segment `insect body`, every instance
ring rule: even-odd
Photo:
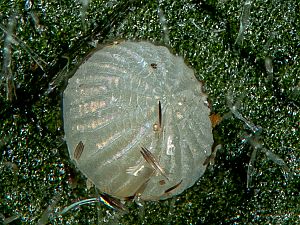
[[[211,147],[213,143],[212,128],[209,116],[210,110],[206,103],[205,95],[202,91],[202,85],[195,77],[193,70],[186,65],[182,57],[171,54],[168,48],[147,42],[122,41],[116,45],[111,45],[93,52],[89,57],[77,70],[69,81],[63,97],[63,111],[65,136],[71,159],[75,160],[78,168],[99,190],[117,198],[126,199],[139,194],[140,200],[156,200],[165,199],[178,194],[194,184],[204,172],[207,166],[202,164],[211,153]]]

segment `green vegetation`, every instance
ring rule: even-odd
[[[0,146],[1,150],[0,167],[0,222],[19,224],[78,224],[100,224],[106,221],[129,224],[300,224],[299,194],[300,180],[300,131],[300,58],[300,4],[294,1],[248,1],[252,6],[245,9],[243,1],[194,1],[190,0],[174,1],[105,1],[95,0],[83,7],[89,1],[32,1],[2,0],[0,4],[0,43],[1,47],[0,64],[2,69],[0,80]],[[214,130],[216,140],[222,145],[216,156],[215,165],[207,170],[198,183],[174,199],[157,202],[145,202],[141,208],[134,203],[126,203],[129,213],[123,214],[99,204],[83,205],[63,215],[58,215],[64,208],[79,200],[95,197],[97,191],[86,188],[85,181],[69,159],[66,145],[63,140],[63,125],[61,113],[61,95],[69,74],[97,42],[101,45],[117,39],[140,39],[168,45],[175,52],[183,56],[195,70],[199,80],[203,80],[211,101],[212,112],[224,115],[224,119]],[[231,114],[228,98],[232,100],[240,114],[249,121],[263,130],[256,136],[245,123]],[[258,143],[261,147],[257,151],[251,176],[252,180],[247,190],[247,173],[250,157]],[[266,149],[283,159],[288,169],[271,160],[265,153]]]

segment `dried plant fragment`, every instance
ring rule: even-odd
[[[109,194],[102,193],[99,198],[98,198],[100,202],[101,202],[107,206],[113,209],[117,209],[123,211],[127,211],[126,207],[118,200],[108,195]]]
[[[168,180],[170,179],[167,177],[165,172],[163,168],[161,167],[156,159],[152,153],[146,148],[142,147],[142,151],[140,151],[144,158],[151,166],[154,170],[158,172]]]
[[[166,190],[165,193],[166,194],[177,188],[182,182],[183,180],[180,181],[180,182]]]
[[[159,127],[161,130],[162,126],[162,114],[161,107],[161,103],[160,100],[158,105],[159,105],[158,111],[159,123]]]
[[[79,160],[84,149],[84,145],[81,140],[76,147],[74,152],[74,156],[75,160]]]

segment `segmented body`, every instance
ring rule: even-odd
[[[193,70],[185,64],[183,58],[172,54],[166,47],[153,45],[147,42],[134,42],[126,41],[119,44],[105,47],[97,51],[82,64],[71,79],[64,93],[64,126],[67,144],[71,158],[74,159],[74,149],[84,149],[80,154],[80,158],[75,158],[77,166],[100,190],[119,198],[125,198],[139,194],[140,198],[147,200],[155,200],[164,199],[180,193],[195,183],[204,172],[206,167],[203,163],[210,154],[213,141],[211,123],[209,117],[210,111],[205,102],[201,87],[201,83],[195,78]],[[165,173],[156,171],[145,159],[141,153],[142,147],[148,149],[155,159],[156,166],[161,167]],[[77,148],[78,143],[82,143],[84,147]],[[153,129],[154,124],[160,129]],[[142,188],[142,193],[136,193]]]

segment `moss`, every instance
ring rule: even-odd
[[[96,194],[94,190],[87,190],[84,185],[84,180],[74,168],[68,157],[66,146],[63,141],[61,110],[61,94],[67,73],[93,48],[91,44],[96,40],[101,44],[116,39],[144,39],[162,43],[165,40],[157,11],[158,1],[91,1],[83,22],[81,1],[34,2],[31,8],[25,9],[24,2],[3,0],[0,4],[1,25],[7,27],[11,15],[15,15],[17,24],[14,33],[20,42],[12,42],[12,66],[13,82],[16,88],[16,97],[10,101],[6,100],[7,74],[1,73],[0,117],[2,122],[0,130],[1,163],[0,168],[0,212],[3,218],[15,217],[14,224],[29,224],[46,223],[47,219],[42,219],[48,206],[52,206],[52,213],[47,214],[51,224],[92,224],[107,221],[118,221],[123,224],[197,224],[274,224],[299,224],[299,138],[300,105],[299,98],[299,5],[293,1],[277,2],[275,6],[273,1],[256,1],[251,3],[250,23],[243,36],[242,45],[233,45],[238,34],[243,4],[236,1],[161,1],[159,6],[167,20],[170,46],[176,52],[183,55],[196,71],[198,78],[205,81],[205,86],[211,100],[213,111],[224,114],[230,111],[226,97],[230,95],[239,106],[239,111],[245,118],[262,127],[260,138],[263,147],[279,155],[289,167],[289,172],[284,172],[283,168],[269,160],[262,151],[258,151],[250,189],[246,189],[247,177],[247,167],[253,147],[248,142],[242,143],[243,138],[251,132],[242,121],[230,116],[214,129],[223,147],[217,154],[216,165],[207,171],[197,184],[172,200],[144,203],[145,208],[139,208],[133,203],[126,203],[131,212],[125,215],[110,210],[101,205],[82,206],[60,217],[56,214],[64,208],[79,199],[88,198]],[[266,57],[271,57],[274,73],[269,75],[265,68],[264,63]],[[1,31],[1,48],[4,47],[5,32]],[[48,87],[54,79],[54,91]],[[55,77],[62,70],[61,80]],[[3,49],[0,66],[3,66]],[[30,50],[19,44],[24,43]]]

